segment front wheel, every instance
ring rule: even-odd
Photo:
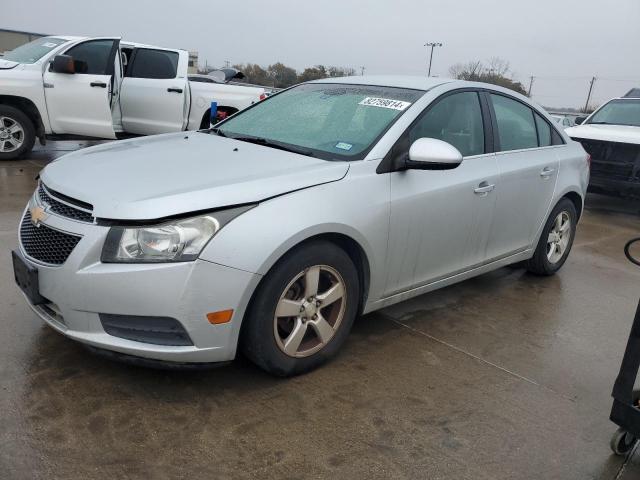
[[[270,373],[280,376],[290,376],[312,370],[332,358],[346,339],[356,316],[360,289],[357,270],[346,252],[331,242],[316,241],[297,248],[291,251],[273,267],[263,280],[253,300],[245,318],[241,343],[244,354],[260,367]]]
[[[5,105],[0,105],[0,160],[9,160],[16,159],[32,150],[35,140],[35,129],[30,119],[21,111],[13,107]]]
[[[526,264],[527,270],[535,274],[548,276],[556,273],[564,264],[569,254],[572,247],[575,235],[577,220],[577,214],[575,206],[569,199],[563,198],[552,211],[546,223],[539,241],[533,256]]]

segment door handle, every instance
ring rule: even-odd
[[[183,93],[183,89],[182,88],[172,87],[167,89],[168,92]]]
[[[91,82],[90,85],[91,87],[95,87],[106,88],[107,86],[107,84],[103,82]]]
[[[495,189],[495,184],[488,184],[488,182],[484,181],[480,183],[478,187],[474,189],[474,193],[481,196],[486,196],[487,194]]]
[[[546,167],[540,172],[540,176],[546,179],[547,178],[549,178],[555,171],[555,169],[550,167]]]

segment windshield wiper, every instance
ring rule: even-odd
[[[290,152],[312,157],[315,155],[310,151],[305,149],[292,146],[275,141],[260,137],[242,136],[238,136],[236,137],[229,137],[235,140],[262,145],[265,146]]]
[[[212,133],[222,137],[227,137],[227,136],[223,131],[218,128],[211,128],[208,130],[210,134],[211,133]]]

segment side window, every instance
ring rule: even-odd
[[[537,133],[532,109],[517,101],[501,95],[491,94],[491,97],[494,109],[499,133],[500,147],[500,151],[506,151],[533,148],[537,148],[538,144]]]
[[[417,139],[426,137],[442,140],[454,146],[465,156],[479,155],[485,153],[484,136],[484,128],[479,98],[477,92],[463,92],[450,95],[440,100],[427,111],[409,131],[410,145]]]
[[[126,76],[136,78],[159,79],[171,79],[176,77],[179,56],[177,52],[149,49],[137,49],[129,63]]]
[[[75,73],[82,74],[107,75],[112,73],[114,65],[110,65],[111,52],[114,44],[114,40],[95,40],[82,43],[73,47],[64,53],[73,57],[75,66]]]
[[[551,126],[538,114],[534,112],[538,135],[539,145],[541,147],[552,146]]]

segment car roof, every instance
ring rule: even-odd
[[[362,85],[368,85],[372,86],[405,88],[423,91],[428,91],[438,86],[447,85],[448,89],[471,88],[477,88],[491,90],[497,92],[501,92],[520,99],[535,105],[530,99],[512,90],[497,85],[480,82],[467,81],[442,77],[404,76],[398,75],[369,75],[365,76],[357,76],[330,78],[315,80],[307,83],[328,83]]]
[[[312,81],[308,83],[330,83],[380,86],[384,86],[420,90],[427,91],[435,87],[446,83],[457,82],[462,82],[457,80],[445,78],[435,77],[407,76],[390,75],[368,75],[364,76],[356,76],[328,78]]]

